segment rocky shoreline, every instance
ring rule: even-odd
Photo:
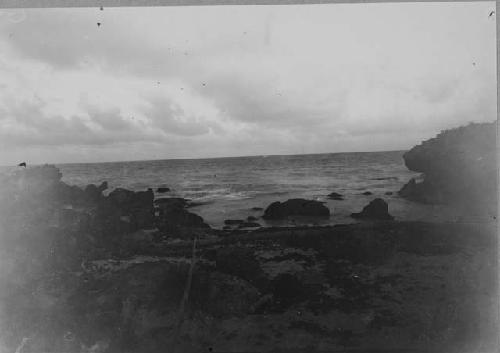
[[[383,348],[452,351],[475,344],[487,347],[494,343],[496,279],[496,243],[494,224],[439,224],[390,220],[385,203],[374,215],[385,220],[357,224],[316,227],[240,228],[225,230],[211,229],[199,216],[188,211],[188,201],[177,198],[154,198],[151,191],[135,192],[117,188],[104,197],[105,184],[80,189],[62,183],[56,167],[44,166],[21,171],[2,182],[2,323],[2,349],[14,352],[25,339],[21,352],[59,351],[72,352],[160,352],[167,347],[181,352],[220,351],[310,351]],[[322,216],[325,212],[321,204],[297,200],[268,207],[263,214],[279,216],[301,214]],[[193,261],[191,286],[182,316],[179,311]],[[368,205],[360,214],[374,216]],[[193,238],[198,239],[193,258]]]
[[[24,353],[33,352],[256,352],[387,351],[408,352],[491,352],[497,347],[498,317],[497,219],[482,223],[437,223],[394,220],[385,201],[377,197],[353,215],[360,223],[328,226],[261,227],[258,218],[227,220],[225,229],[213,229],[198,215],[190,211],[189,200],[163,196],[155,199],[152,189],[138,192],[117,188],[106,194],[108,183],[80,188],[62,183],[60,171],[51,165],[19,170],[0,179],[0,351]],[[265,219],[279,219],[290,217],[329,217],[330,211],[319,201],[292,199],[284,202],[274,202],[260,212]],[[410,167],[417,164],[416,150],[405,157]],[[415,167],[434,183],[436,177],[427,169]],[[341,194],[331,193],[332,198],[343,199]]]

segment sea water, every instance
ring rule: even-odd
[[[57,164],[63,174],[63,181],[80,186],[107,181],[110,190],[120,187],[137,191],[152,188],[157,197],[181,197],[189,199],[199,205],[189,209],[204,218],[206,222],[215,227],[221,227],[225,219],[245,219],[249,216],[260,217],[264,212],[253,208],[264,208],[274,201],[285,201],[291,198],[305,198],[324,202],[331,212],[330,218],[322,220],[310,220],[292,219],[285,222],[269,222],[259,219],[261,225],[330,224],[358,222],[350,217],[351,212],[358,212],[372,199],[380,197],[388,201],[390,213],[400,220],[453,220],[453,212],[440,206],[421,205],[401,198],[396,193],[409,179],[419,175],[406,169],[403,158],[403,151],[385,152],[363,152],[273,156],[259,156],[201,159],[179,159],[121,162],[73,164]],[[344,200],[330,200],[327,196],[331,191],[344,195]],[[162,194],[156,193],[157,187],[168,187],[172,191]],[[367,191],[373,194],[364,195]]]

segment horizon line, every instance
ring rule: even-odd
[[[207,160],[220,159],[243,158],[251,158],[260,157],[264,158],[271,157],[285,157],[298,156],[317,155],[338,154],[361,153],[377,153],[400,152],[404,152],[409,149],[388,150],[366,151],[355,151],[333,152],[300,153],[284,154],[271,154],[249,155],[214,157],[204,157],[188,158],[178,157],[170,158],[148,159],[126,160],[103,161],[89,162],[64,162],[42,163],[37,163],[29,164],[30,166],[53,165],[64,165],[87,164],[98,164],[129,163],[146,162],[163,161],[184,160],[188,161],[193,160]],[[17,165],[1,165],[0,167],[17,167]]]

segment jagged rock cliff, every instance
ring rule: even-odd
[[[82,258],[100,257],[105,253],[114,255],[132,251],[135,245],[129,242],[129,238],[142,230],[146,230],[157,238],[173,237],[190,239],[196,230],[202,228],[204,233],[211,228],[203,222],[202,218],[185,210],[185,202],[170,206],[167,213],[166,208],[155,205],[153,192],[149,190],[136,192],[119,188],[115,189],[105,196],[103,192],[108,186],[106,182],[98,186],[91,184],[84,189],[61,182],[62,175],[56,167],[47,165],[24,169],[20,169],[9,175],[0,175],[0,241],[5,249],[22,241],[35,253],[47,255],[59,248],[66,249],[57,253],[61,255],[61,261],[68,266],[78,266]],[[165,201],[177,201],[169,199],[161,199]],[[45,238],[41,234],[48,234]],[[42,248],[48,251],[43,253]]]
[[[402,196],[411,200],[428,203],[467,203],[472,207],[496,204],[497,190],[497,148],[496,143],[497,121],[490,123],[474,123],[454,129],[443,131],[435,137],[425,141],[405,153],[403,157],[406,165],[410,170],[423,173],[423,181],[419,182],[414,179],[410,180],[398,193]]]

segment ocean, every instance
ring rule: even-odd
[[[63,181],[83,187],[91,183],[98,184],[106,180],[109,185],[108,191],[120,187],[137,191],[151,188],[156,192],[157,187],[169,187],[171,191],[155,197],[183,197],[200,204],[189,210],[200,215],[213,227],[221,228],[225,219],[245,219],[249,216],[260,217],[264,211],[252,209],[256,207],[265,208],[271,203],[298,197],[323,201],[331,211],[330,219],[323,220],[313,220],[295,219],[284,222],[270,222],[261,219],[257,221],[264,226],[299,225],[320,225],[359,222],[348,216],[353,212],[359,212],[368,202],[377,197],[385,199],[389,204],[389,212],[399,220],[432,220],[453,219],[453,213],[443,207],[417,204],[400,198],[396,193],[409,179],[419,175],[405,168],[402,156],[405,151],[363,152],[273,156],[259,156],[201,159],[182,159],[57,165],[63,174]],[[326,197],[331,191],[345,195],[342,201],[331,200]],[[373,195],[363,195],[367,190]]]

